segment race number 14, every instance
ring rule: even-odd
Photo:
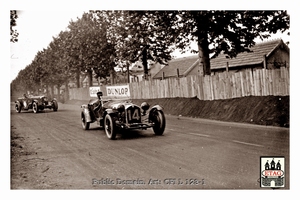
[[[138,109],[134,109],[133,113],[132,114],[132,110],[129,109],[128,112],[128,117],[129,121],[134,120],[139,120],[140,118],[139,114]]]

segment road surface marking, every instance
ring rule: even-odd
[[[189,134],[199,136],[206,137],[210,137],[210,135],[201,134],[197,133],[187,133]]]
[[[236,140],[232,140],[233,142],[246,145],[254,146],[259,147],[263,147],[263,145],[256,144],[244,142]],[[210,135],[202,134],[198,133],[194,133],[190,132],[192,133],[186,133],[188,134],[197,136],[206,137],[210,137]],[[168,130],[172,130],[174,129],[170,129]]]
[[[233,142],[241,144],[249,145],[254,146],[261,147],[264,145],[260,145],[251,143],[243,142],[235,140],[232,140]]]
[[[197,133],[187,133],[187,134],[199,136],[206,137],[210,137],[210,135],[201,134]],[[174,131],[174,129],[168,128],[168,130]]]

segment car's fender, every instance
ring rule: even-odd
[[[159,105],[157,105],[153,106],[150,110],[149,113],[151,113],[156,110],[161,110],[162,112],[163,108],[163,107]]]
[[[83,105],[81,106],[82,110],[82,115],[86,116],[85,117],[86,122],[92,122],[92,121],[89,109],[88,110],[87,106]]]
[[[47,101],[52,104],[54,104],[52,103],[57,102],[57,99],[56,98],[51,99],[53,100]]]
[[[103,114],[103,117],[107,114],[114,116],[116,116],[118,112],[116,110],[108,108],[107,110],[106,108]]]
[[[16,104],[22,105],[22,101],[18,100],[16,100],[15,103]]]
[[[159,105],[156,105],[152,107],[149,112],[149,119],[151,119],[153,113],[157,110],[163,111],[163,107]]]
[[[38,107],[40,103],[40,101],[36,99],[33,99],[30,104],[33,104],[34,102],[37,103]]]

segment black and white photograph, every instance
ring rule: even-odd
[[[17,191],[55,192],[57,190],[86,192],[92,190],[93,195],[109,194],[127,191],[131,196],[138,192],[136,198],[157,192],[180,192],[177,197],[185,195],[215,197],[217,191],[234,199],[239,196],[263,192],[270,197],[277,191],[282,199],[296,188],[291,162],[296,166],[297,152],[292,147],[296,141],[297,131],[291,131],[296,122],[292,118],[290,93],[295,86],[291,80],[296,74],[291,63],[291,46],[296,46],[291,36],[291,20],[295,13],[283,5],[261,10],[254,6],[208,8],[199,3],[191,7],[163,4],[162,8],[156,7],[115,5],[120,1],[114,1],[114,6],[104,6],[95,2],[87,7],[76,3],[62,8],[38,4],[36,8],[26,5],[10,5],[5,11],[6,20],[10,14],[10,38],[6,37],[9,49],[5,54],[8,59],[6,77],[7,100],[2,105],[7,108],[6,114],[5,145],[5,190],[14,197],[23,198],[29,196]],[[39,198],[32,192],[30,198]]]

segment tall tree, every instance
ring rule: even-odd
[[[92,74],[96,74],[96,78],[106,78],[109,74],[110,70],[113,69],[111,56],[114,54],[114,46],[108,41],[107,36],[107,29],[108,25],[105,20],[103,16],[104,11],[97,15],[97,14],[91,12],[89,13],[84,13],[82,17],[75,22],[70,22],[69,26],[72,39],[69,44],[68,48],[72,59],[72,62],[76,64],[80,70],[88,75],[89,79],[89,85],[92,85]]]
[[[203,75],[210,74],[210,58],[213,58],[219,55],[222,51],[230,57],[234,57],[239,53],[246,51],[255,44],[254,40],[258,37],[262,39],[270,37],[270,34],[279,31],[283,32],[289,29],[289,16],[286,11],[156,11],[155,21],[153,22],[155,27],[166,26],[167,24],[166,34],[175,37],[175,41],[176,47],[182,50],[189,49],[193,52],[198,52],[200,63],[203,67]],[[190,47],[191,42],[196,42],[198,46],[198,50],[191,50]]]
[[[114,80],[115,72],[113,68],[117,66],[116,57],[116,50],[117,42],[115,33],[115,28],[117,23],[120,18],[120,11],[107,11],[103,10],[101,11],[98,10],[94,11],[90,11],[90,15],[92,16],[93,21],[98,24],[97,28],[98,32],[99,44],[98,44],[100,48],[98,54],[100,57],[98,64],[99,65],[93,69],[96,74],[96,78],[102,78],[106,79],[110,74],[110,83],[113,84]]]
[[[60,88],[64,83],[65,85],[65,89],[68,90],[68,84],[70,80],[70,77],[72,77],[72,73],[69,70],[68,64],[66,56],[67,52],[64,44],[66,40],[68,33],[67,31],[61,31],[57,37],[53,38],[53,39],[48,46],[47,51],[44,62],[46,69],[47,67],[48,76],[46,80],[48,85],[51,89],[52,94],[53,96],[54,86],[58,86],[57,87],[60,92]],[[68,93],[66,90],[65,94],[67,95]]]
[[[69,36],[66,40],[62,41],[66,52],[68,56],[66,58],[69,65],[70,66],[75,70],[75,77],[78,89],[80,86],[80,78],[81,72],[85,72],[85,67],[83,62],[82,55],[83,50],[82,49],[81,38],[83,37],[84,33],[84,28],[81,28],[84,26],[80,17],[75,21],[71,20],[69,23],[68,28],[70,31]]]
[[[157,27],[153,26],[157,16],[155,12],[141,11],[115,11],[115,16],[117,16],[114,22],[109,24],[113,27],[110,32],[109,37],[115,41],[116,47],[116,59],[121,63],[126,63],[128,64],[133,63],[141,59],[143,64],[145,74],[144,76],[146,80],[148,76],[148,60],[152,60],[159,63],[164,64],[171,59],[171,54],[173,50],[170,44],[174,41],[174,37],[170,35],[167,35],[165,30],[167,27],[162,25]]]

